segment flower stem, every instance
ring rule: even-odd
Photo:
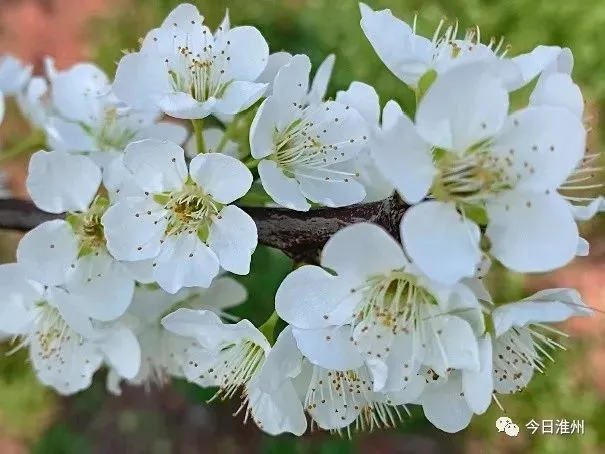
[[[242,162],[250,169],[253,169],[257,167],[260,161],[252,158],[249,158]]]
[[[272,346],[275,340],[275,328],[278,321],[279,317],[274,310],[271,315],[263,324],[259,329],[259,330],[267,339]]]
[[[228,142],[234,135],[237,130],[240,118],[236,116],[231,123],[227,127],[224,132],[223,136],[217,146],[215,151],[219,153],[222,151]]]
[[[203,119],[193,119],[192,122],[193,127],[196,141],[197,153],[202,154],[206,152],[203,134]]]
[[[7,159],[13,158],[37,148],[42,148],[45,144],[45,136],[42,130],[35,130],[26,138],[18,142],[12,147],[8,149],[4,152],[0,153],[0,161],[9,160]]]

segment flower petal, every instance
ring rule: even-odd
[[[116,260],[145,260],[157,256],[161,248],[161,244],[167,224],[165,217],[167,211],[151,199],[139,197],[130,197],[119,201],[105,212],[101,220],[104,230],[108,250]]]
[[[81,298],[83,305],[83,311],[96,320],[107,321],[115,320],[125,313],[132,300],[134,289],[134,280],[125,273],[123,267],[105,252],[96,252],[80,258],[76,262],[68,277],[66,287],[71,294]]]
[[[473,413],[468,406],[464,397],[460,396],[461,390],[461,379],[459,375],[451,376],[442,384],[428,385],[420,398],[420,402],[422,406],[426,418],[439,429],[449,433],[455,433],[467,427],[471,420]]]
[[[17,261],[27,275],[41,283],[48,285],[59,285],[64,283],[67,277],[67,272],[76,259],[79,247],[77,239],[71,227],[65,220],[54,220],[42,223],[24,235],[17,248]]]
[[[478,341],[479,351],[480,370],[478,372],[467,370],[462,370],[462,390],[467,403],[470,409],[476,414],[483,414],[488,408],[491,402],[494,385],[492,372],[493,364],[492,344],[491,337],[488,333],[487,335]]]
[[[502,127],[506,119],[509,105],[508,92],[499,79],[484,71],[480,71],[476,65],[469,64],[456,67],[439,76],[423,97],[416,114],[416,123],[417,131],[424,140],[437,147],[461,153],[466,151],[469,147],[495,135]]]
[[[251,172],[242,162],[232,157],[219,153],[206,153],[195,157],[190,164],[190,171],[191,177],[203,190],[211,195],[213,199],[223,204],[228,204],[244,196],[250,189],[253,179]]]
[[[303,101],[307,94],[309,89],[309,77],[311,69],[311,63],[309,59],[306,55],[299,54],[294,56],[289,62],[280,69],[275,78],[273,89],[273,97],[283,104],[299,104]]]
[[[124,327],[119,327],[111,332],[111,333],[101,344],[101,349],[107,358],[108,362],[120,376],[126,379],[131,379],[135,377],[139,370],[141,362],[141,349],[138,340],[131,330]]]
[[[235,115],[247,109],[258,101],[266,91],[267,85],[262,83],[257,83],[245,81],[232,81],[228,86],[223,94],[217,101],[214,107],[214,111],[224,115]]]
[[[393,113],[389,119],[389,127],[378,134],[371,148],[372,157],[378,169],[395,187],[401,196],[410,204],[417,203],[427,195],[437,171],[433,163],[432,147],[423,140],[417,132],[411,120],[401,112],[395,117]]]
[[[542,290],[518,302],[498,306],[493,313],[495,335],[499,336],[513,327],[523,327],[532,323],[547,323],[562,322],[573,316],[592,316],[593,312],[583,301],[577,290],[565,288]]]
[[[225,70],[225,77],[232,80],[251,81],[255,81],[266,67],[269,55],[269,48],[266,41],[257,28],[250,26],[240,26],[231,29],[220,36],[216,41],[214,52],[218,56],[217,60],[219,67]],[[224,54],[220,53],[224,50]]]
[[[365,187],[352,176],[343,180],[338,179],[334,179],[328,176],[323,177],[321,171],[315,172],[310,169],[304,169],[304,175],[300,175],[299,172],[295,172],[299,185],[300,191],[305,197],[313,202],[330,207],[341,207],[350,205],[361,202],[366,197]],[[327,171],[326,174],[330,175]]]
[[[335,62],[335,55],[331,54],[321,63],[314,77],[308,94],[306,98],[307,103],[312,105],[321,102],[325,97]]]
[[[263,160],[257,165],[263,188],[272,199],[279,204],[290,209],[301,211],[308,211],[311,206],[301,192],[297,181],[293,178],[287,177],[273,160]]]
[[[149,139],[130,143],[126,148],[123,160],[125,167],[132,173],[137,184],[143,189],[152,193],[158,193],[166,191],[172,191],[181,189],[188,176],[183,149],[179,146],[170,142]]]
[[[580,119],[568,110],[561,107],[541,106],[539,107],[529,107],[513,113],[508,119],[499,136],[495,141],[490,151],[491,155],[500,161],[504,175],[515,188],[522,189],[553,190],[562,184],[578,165],[584,154],[586,142],[586,131]]]
[[[307,330],[295,328],[292,331],[300,350],[309,361],[314,364],[327,369],[344,371],[349,370],[356,369],[362,366],[364,362],[363,358],[351,341],[351,328],[347,326]]]
[[[251,416],[262,431],[274,436],[286,432],[301,436],[306,430],[307,426],[307,422],[301,402],[291,381],[287,381],[278,388],[269,392],[264,392],[256,383],[252,383],[247,386],[247,395]]]
[[[359,283],[364,282],[371,276],[390,273],[391,271],[403,269],[408,263],[400,244],[395,240],[382,228],[370,223],[359,223],[341,229],[328,240],[321,254],[321,262],[322,266],[332,269],[340,276],[345,276],[349,281]],[[372,254],[367,253],[372,250]]]
[[[0,332],[13,335],[24,334],[26,330],[35,319],[35,313],[31,310],[42,295],[33,287],[27,279],[25,274],[19,265],[14,263],[0,265],[0,286],[3,292],[0,307]]]
[[[365,120],[369,126],[377,126],[380,118],[380,108],[378,92],[371,86],[361,82],[353,81],[346,91],[338,91],[336,98],[336,102],[350,106],[359,112]]]
[[[55,213],[61,213],[69,211],[83,211],[87,210],[98,190],[101,180],[101,171],[91,160],[83,156],[77,156],[59,152],[47,152],[39,151],[32,156],[29,165],[29,171],[26,183],[27,189],[35,204],[44,211]]]
[[[479,247],[480,233],[479,228],[472,222],[463,218],[456,210],[453,204],[430,201],[414,206],[407,210],[401,222],[401,235],[405,249],[412,261],[421,271],[432,279],[441,283],[452,284],[464,277],[472,277],[481,259],[481,251]]]
[[[305,265],[295,270],[284,279],[277,291],[275,299],[275,310],[282,319],[296,327],[305,329],[310,328],[322,328],[345,323],[353,319],[355,309],[361,297],[359,292],[352,292],[352,285],[345,279],[334,277],[318,266]]]
[[[236,274],[245,275],[249,273],[251,257],[258,243],[258,234],[256,225],[250,216],[241,209],[233,205],[230,205],[223,208],[219,214],[213,218],[208,238],[208,245],[213,252],[217,255],[222,268]]]
[[[561,196],[555,193],[546,194],[527,191],[511,191],[486,204],[489,223],[485,232],[491,243],[490,253],[509,269],[520,272],[545,272],[564,266],[575,257],[579,238],[578,227],[566,202]]]
[[[569,75],[560,73],[551,73],[540,77],[530,97],[530,104],[536,106],[546,106],[561,107],[567,109],[581,119],[584,111],[584,100],[579,87],[573,81]]]
[[[166,238],[160,253],[154,262],[156,264],[154,276],[160,286],[169,293],[174,294],[184,287],[209,287],[212,281],[219,271],[219,263],[216,254],[200,240],[195,232],[193,233],[183,233],[177,236],[170,236]]]
[[[156,107],[163,96],[172,91],[169,75],[160,59],[153,55],[148,55],[141,53],[131,53],[124,56],[118,64],[115,77],[113,84],[113,91],[115,95],[130,106],[139,109],[151,109]],[[141,78],[141,74],[145,74],[145,78]]]

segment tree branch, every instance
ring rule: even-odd
[[[279,249],[296,261],[310,263],[317,263],[321,249],[330,237],[338,230],[348,225],[361,222],[371,222],[384,227],[394,238],[399,239],[399,223],[408,206],[397,195],[382,201],[355,205],[341,208],[324,208],[303,212],[294,211],[286,208],[242,207],[253,219],[257,225],[260,244]],[[29,201],[13,199],[0,200],[0,229],[9,229],[25,232],[48,220],[65,218],[64,216],[42,212]]]

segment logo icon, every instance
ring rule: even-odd
[[[513,423],[509,417],[502,416],[496,420],[496,427],[499,432],[503,432],[511,437],[516,437],[519,432],[519,426]]]

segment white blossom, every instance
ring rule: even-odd
[[[99,68],[89,63],[79,63],[68,70],[57,72],[52,79],[51,90],[52,101],[57,114],[48,120],[47,131],[50,145],[53,149],[73,153],[83,153],[88,155],[102,168],[108,166],[111,161],[122,154],[129,142],[145,139],[169,140],[178,143],[183,143],[188,133],[185,128],[177,124],[159,121],[160,115],[158,109],[136,110],[119,101],[112,93],[110,83],[107,77]]]
[[[252,174],[242,163],[227,155],[216,153],[199,155],[191,161],[188,171],[183,149],[173,143],[154,140],[132,142],[127,148],[122,162],[139,188],[139,195],[121,198],[103,214],[102,221],[109,251],[118,260],[137,262],[138,271],[137,280],[144,282],[157,282],[166,292],[175,293],[183,287],[208,287],[221,267],[237,274],[248,274],[251,256],[257,244],[257,230],[254,221],[242,210],[231,203],[246,194],[252,184]]]
[[[26,65],[17,58],[11,55],[0,55],[0,91],[9,96],[14,96],[26,85],[30,78],[32,73],[33,65]]]
[[[181,4],[170,13],[159,28],[153,29],[147,34],[139,52],[128,54],[119,62],[113,87],[117,96],[133,107],[145,109],[158,108],[167,114],[176,118],[195,119],[204,118],[212,114],[234,115],[248,108],[262,96],[266,88],[266,84],[254,82],[266,66],[269,54],[267,42],[256,28],[248,26],[234,27],[214,35],[203,23],[204,19],[193,4]],[[139,74],[146,74],[142,80]]]
[[[183,377],[183,365],[185,361],[185,352],[191,344],[191,340],[168,331],[160,323],[163,317],[179,308],[200,309],[213,311],[225,319],[234,318],[225,311],[243,302],[246,298],[246,289],[232,278],[225,276],[216,278],[208,289],[198,288],[184,289],[175,294],[168,293],[161,289],[145,286],[138,286],[135,291],[132,303],[122,319],[123,323],[132,327],[140,345],[142,358],[141,367],[136,377],[128,380],[128,384],[149,386],[153,383],[161,387],[173,377]],[[120,394],[119,376],[115,371],[111,371],[108,383],[114,393]]]
[[[362,185],[356,181],[356,173],[340,169],[339,165],[355,157],[363,148],[368,138],[365,123],[361,115],[348,105],[332,101],[320,102],[327,85],[326,74],[331,67],[329,59],[320,69],[313,83],[309,88],[310,60],[304,55],[297,55],[279,71],[274,83],[272,96],[268,97],[260,107],[251,127],[250,142],[252,156],[260,161],[258,168],[262,184],[266,192],[280,205],[300,211],[307,211],[311,206],[309,201],[333,207],[348,205],[361,201],[366,195]]]
[[[361,223],[339,230],[328,242],[322,251],[321,265],[337,274],[332,274],[317,266],[302,266],[287,276],[280,286],[276,295],[276,312],[293,327],[293,333],[302,352],[312,363],[329,369],[344,370],[359,368],[366,363],[372,374],[375,391],[400,391],[416,380],[415,376],[423,364],[442,374],[450,368],[479,369],[479,363],[476,336],[484,331],[483,318],[478,300],[471,289],[462,283],[452,287],[438,285],[425,278],[406,258],[401,246],[383,230],[376,225]]]
[[[404,115],[400,115],[392,127],[383,131],[379,145],[373,148],[376,164],[407,202],[417,203],[429,194],[433,200],[416,205],[406,212],[401,225],[403,242],[414,263],[425,273],[441,282],[453,283],[463,277],[473,275],[481,257],[479,228],[475,222],[487,223],[486,233],[491,245],[489,252],[508,268],[521,272],[550,270],[564,265],[575,256],[579,237],[576,224],[565,200],[556,191],[579,163],[584,153],[586,133],[581,121],[567,109],[550,105],[529,106],[508,115],[509,103],[507,92],[497,79],[470,64],[457,67],[437,79],[420,102],[414,123]]]
[[[3,290],[2,298],[2,315],[0,323],[0,331],[16,337],[19,343],[17,348],[28,347],[32,365],[41,382],[56,389],[60,394],[70,394],[83,390],[90,386],[93,374],[101,365],[104,360],[108,362],[125,378],[132,378],[137,374],[140,362],[140,350],[135,337],[129,329],[118,324],[109,324],[96,321],[89,316],[87,299],[91,297],[97,298],[96,289],[87,293],[73,294],[61,287],[40,283],[31,279],[27,269],[18,264],[0,265],[0,286]]]
[[[405,22],[395,17],[389,9],[375,11],[365,4],[360,3],[362,29],[379,57],[391,72],[410,87],[417,89],[423,76],[431,71],[441,74],[461,64],[475,63],[481,65],[482,69],[498,77],[510,92],[525,85],[542,73],[560,72],[570,74],[573,66],[573,58],[570,50],[554,46],[538,46],[531,52],[508,59],[509,46],[505,45],[503,38],[498,41],[492,38],[487,45],[481,43],[481,35],[479,27],[474,27],[467,30],[462,37],[458,32],[458,23],[444,27],[446,20],[441,20],[431,40],[416,34],[416,18],[411,27]]]
[[[353,159],[345,163],[344,167],[358,174],[359,182],[364,186],[366,194],[364,201],[371,202],[384,199],[391,195],[394,190],[393,186],[382,174],[378,169],[371,156],[370,151],[377,132],[381,129],[380,120],[381,114],[378,94],[374,88],[362,82],[352,82],[346,91],[338,91],[336,101],[342,104],[349,105],[360,113],[366,122],[369,138],[365,148]],[[385,107],[382,117],[383,124],[388,125],[391,114],[393,108],[398,108],[398,104],[390,102]]]
[[[499,306],[495,308],[492,314],[494,330],[494,390],[499,393],[513,393],[523,390],[532,378],[534,371],[543,372],[545,368],[545,360],[553,360],[550,350],[563,347],[548,335],[564,334],[545,324],[564,321],[573,316],[591,316],[594,312],[584,304],[578,292],[572,289],[559,288],[543,290],[520,301]]]
[[[187,379],[203,386],[219,386],[218,395],[224,398],[232,398],[240,388],[244,387],[243,400],[240,410],[245,412],[245,419],[251,417],[261,430],[273,435],[286,432],[302,435],[306,429],[306,423],[301,402],[292,383],[287,374],[296,375],[300,367],[295,358],[289,355],[288,347],[278,340],[273,349],[264,335],[247,320],[243,320],[235,324],[224,324],[217,315],[209,311],[198,311],[187,309],[179,309],[163,319],[162,323],[166,329],[180,335],[193,338],[196,342],[187,349],[184,370]]]

